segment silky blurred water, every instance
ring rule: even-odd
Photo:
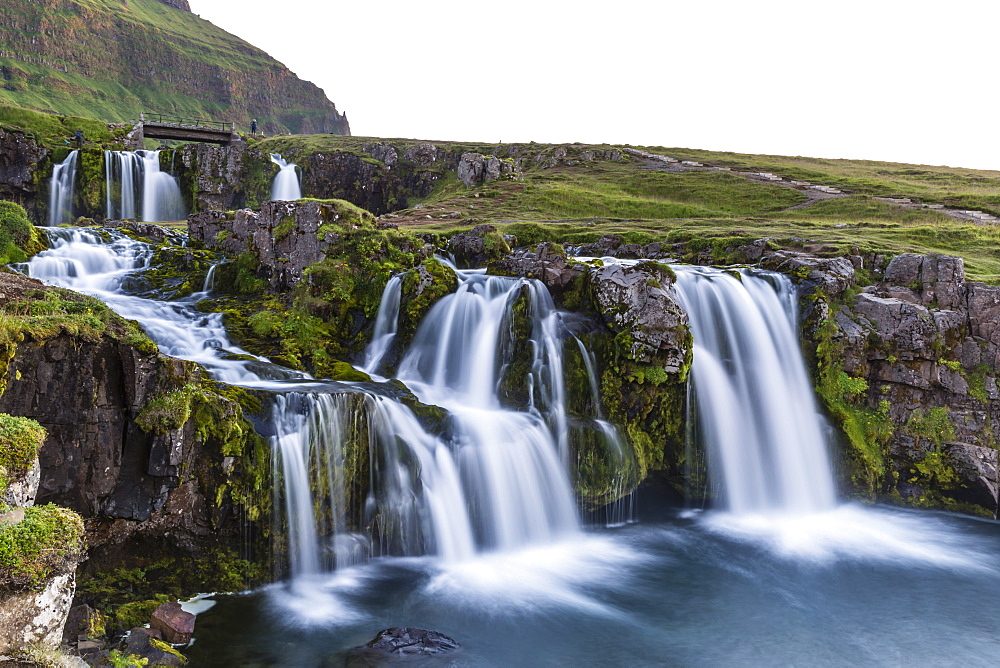
[[[659,521],[585,533],[580,537],[542,547],[482,555],[456,564],[430,558],[382,559],[312,582],[307,596],[282,583],[252,593],[215,597],[218,605],[198,617],[194,645],[186,650],[194,665],[289,666],[342,665],[347,649],[365,643],[384,627],[413,626],[443,632],[462,643],[462,650],[436,665],[477,666],[856,666],[993,666],[1000,655],[1000,570],[1000,523],[944,514],[848,505],[810,517],[743,517],[717,513],[680,513]]]

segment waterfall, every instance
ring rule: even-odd
[[[286,162],[280,154],[270,154],[271,161],[275,164],[279,166],[279,171],[273,180],[271,192],[271,200],[294,201],[302,197],[300,184],[296,169],[297,165],[293,163]]]
[[[76,220],[73,209],[74,187],[77,168],[78,150],[73,150],[62,162],[53,166],[53,173],[50,184],[49,209],[49,223],[52,227]]]
[[[369,374],[376,373],[396,336],[398,325],[399,310],[401,295],[402,275],[398,274],[389,278],[383,293],[376,319],[370,343],[366,350],[362,369]]]
[[[141,188],[143,169],[143,161],[140,155],[133,151],[113,151],[104,151],[106,191],[105,204],[105,215],[107,219],[112,220],[133,219],[137,218],[137,204]]]
[[[229,340],[219,314],[199,313],[194,304],[202,295],[175,302],[156,301],[127,294],[153,257],[151,247],[114,231],[48,228],[51,247],[18,268],[33,277],[99,297],[121,315],[138,321],[165,354],[198,362],[217,380],[273,392],[269,425],[275,470],[275,508],[284,510],[278,533],[287,537],[288,569],[293,578],[306,578],[375,555],[436,555],[443,560],[460,561],[489,550],[508,550],[577,534],[580,526],[567,465],[561,326],[547,290],[537,281],[486,276],[480,271],[459,272],[461,283],[457,293],[445,297],[427,314],[401,364],[400,377],[424,403],[440,406],[439,428],[432,432],[400,398],[398,384],[354,386],[350,384],[322,382],[247,354]],[[502,370],[509,365],[512,348],[526,355],[525,379],[530,404],[519,411],[504,407],[496,387]],[[375,366],[397,326],[399,278],[390,282],[368,358]],[[514,305],[519,299],[530,322],[531,340],[501,347],[501,332],[510,332]],[[347,517],[360,517],[360,533],[348,531]],[[357,470],[370,472],[368,480],[349,480],[344,477]]]
[[[187,214],[181,194],[179,185],[176,178],[160,170],[160,151],[137,151],[142,159],[143,170],[142,183],[142,220],[148,222],[154,222],[180,220],[186,218]]]
[[[579,530],[579,522],[565,462],[565,406],[549,402],[563,396],[561,345],[553,324],[557,317],[547,292],[537,281],[487,276],[481,270],[459,271],[460,284],[456,292],[441,299],[422,321],[397,374],[423,402],[449,409],[451,436],[468,501],[477,545],[487,549],[509,549],[530,543],[547,542]],[[505,361],[498,358],[500,333],[512,316],[512,305],[523,293],[526,288],[532,320],[532,338],[528,343],[534,352],[530,381],[534,389],[532,409],[525,412],[503,409],[498,392],[498,373]]]
[[[146,222],[158,222],[184,219],[187,215],[178,180],[170,174],[160,170],[160,151],[135,151],[105,151],[105,215],[108,220],[131,219],[137,218]]]
[[[694,412],[689,416],[707,447],[711,476],[725,506],[735,513],[778,512],[810,512],[827,510],[835,506],[835,493],[823,423],[802,357],[797,334],[796,292],[787,276],[771,272],[676,266],[678,294],[690,320],[694,343],[692,374]]]

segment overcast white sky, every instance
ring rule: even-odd
[[[193,12],[270,53],[299,76],[318,85],[349,119],[354,135],[473,141],[603,142],[836,158],[859,158],[1000,170],[1000,92],[1000,4],[995,0],[883,0],[820,2],[809,0],[507,0],[477,3],[471,0],[269,0],[189,0]]]

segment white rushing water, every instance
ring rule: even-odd
[[[275,164],[279,166],[279,171],[273,181],[271,191],[271,200],[292,201],[302,198],[301,188],[297,171],[297,164],[285,161],[280,154],[270,154],[271,161]]]
[[[141,191],[143,159],[134,151],[114,151],[106,150],[104,153],[105,165],[105,215],[108,220],[136,219],[138,210],[137,205]]]
[[[397,334],[400,302],[401,296],[402,274],[396,274],[389,279],[383,293],[371,339],[365,353],[365,359],[361,366],[365,372],[370,374],[377,373]]]
[[[160,161],[160,151],[137,151],[142,159],[142,201],[141,208],[143,221],[150,222],[181,220],[187,217],[187,213],[177,179],[172,175],[161,170]]]
[[[187,213],[177,178],[161,169],[159,150],[140,150],[136,151],[105,151],[105,215],[108,220],[125,219],[137,219],[147,222],[158,222],[186,219]]]
[[[342,384],[325,384],[248,354],[230,341],[218,314],[204,314],[193,306],[203,293],[172,303],[129,295],[125,289],[139,281],[152,256],[150,247],[113,231],[49,228],[50,248],[21,267],[30,276],[99,297],[122,315],[138,321],[165,354],[199,362],[219,381],[278,392],[272,408],[271,427],[276,471],[280,471],[275,507],[283,507],[289,541],[288,568],[294,577],[314,576],[373,554],[436,555],[448,561],[464,560],[484,550],[504,550],[551,541],[580,531],[566,460],[566,422],[558,316],[545,289],[535,281],[484,276],[481,272],[462,272],[459,291],[441,300],[423,321],[398,374],[424,402],[448,408],[446,437],[430,433],[412,411],[389,392],[383,394]],[[497,393],[498,374],[508,360],[499,352],[501,333],[510,328],[512,302],[522,294],[528,301],[532,326],[531,345],[533,360],[529,381],[531,404],[525,412],[504,408]],[[376,366],[397,327],[399,279],[387,285],[384,309],[367,359]],[[370,481],[345,481],[345,457],[369,457]],[[348,512],[362,516],[367,535],[347,534],[343,519]],[[364,500],[346,492],[349,484],[369,489]]]
[[[73,208],[74,188],[78,158],[78,151],[73,149],[63,161],[53,167],[53,175],[50,181],[49,208],[49,225],[54,226],[75,221]]]
[[[835,507],[836,497],[823,422],[803,360],[797,334],[797,294],[788,277],[777,273],[746,270],[724,270],[702,267],[675,266],[678,294],[689,317],[694,341],[692,376],[697,425],[708,450],[710,469],[726,508],[736,513],[825,511]]]

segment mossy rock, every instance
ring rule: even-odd
[[[12,481],[24,477],[32,467],[37,457],[38,451],[47,436],[46,430],[35,420],[0,413],[0,499]]]
[[[0,590],[40,590],[49,578],[73,570],[81,559],[86,548],[83,521],[79,515],[71,510],[50,504],[25,508],[23,520],[15,524],[0,524]]]

